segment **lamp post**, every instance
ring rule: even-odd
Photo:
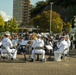
[[[75,29],[74,27],[75,31],[75,36],[74,34],[75,40],[74,39],[75,45],[75,50],[76,48],[76,15],[74,16],[75,20],[74,18],[74,23]]]
[[[37,26],[37,33],[39,33],[39,26]]]
[[[52,17],[52,8],[53,2],[50,2],[50,11],[51,9],[50,14],[50,35],[51,33],[51,29]]]
[[[76,16],[73,17],[75,17],[74,21],[74,25],[76,29]]]

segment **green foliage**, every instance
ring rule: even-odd
[[[67,23],[63,23],[63,31],[65,31],[66,33],[70,33],[69,32],[71,29],[72,25],[68,22]]]
[[[4,21],[1,15],[0,16],[0,25],[4,26]]]
[[[9,23],[10,28],[10,32],[17,32],[18,30],[18,24],[16,20],[17,19],[11,19]]]
[[[74,36],[74,37],[76,41],[76,32]]]
[[[50,14],[49,16],[50,12],[48,12],[47,15],[45,10],[49,10],[50,8],[50,2],[53,2],[54,3],[53,10],[58,12],[59,13],[58,15],[55,11],[52,15],[53,17],[52,18],[52,22],[51,29],[54,33],[58,33],[62,31],[62,29],[66,31],[67,32],[69,32],[71,27],[75,27],[73,25],[72,23],[72,26],[66,22],[68,22],[70,22],[70,20],[74,17],[72,16],[76,15],[76,0],[45,0],[47,1],[42,3],[40,2],[39,2],[35,5],[37,6],[32,6],[31,12],[32,10],[31,14],[32,16],[30,17],[33,17],[30,22],[30,24],[35,26],[35,27],[39,26],[40,28],[41,29],[45,31],[49,31],[50,29],[49,30],[50,25],[49,27],[50,21]],[[63,20],[63,21],[67,23],[66,24],[66,26],[63,26],[63,23],[60,17],[60,14]],[[58,6],[57,7],[57,8],[54,7]],[[57,10],[58,7],[59,10]],[[44,3],[44,7],[43,5]],[[59,11],[60,10],[62,11]],[[68,26],[70,27],[67,27]]]
[[[57,33],[58,33],[62,32],[63,24],[62,19],[61,19],[59,14],[55,12],[53,12],[52,17],[52,24],[51,28],[52,32]]]
[[[55,20],[55,17],[52,21],[52,25],[51,30],[52,28],[53,33],[61,33],[62,31],[63,25],[62,21],[59,17],[57,18]]]
[[[18,31],[23,33],[24,29],[23,28],[19,28],[19,30]]]
[[[1,33],[4,29],[4,21],[1,15],[0,16],[0,31]]]
[[[4,31],[9,31],[9,22],[5,22],[4,29]]]
[[[43,11],[45,12],[41,13],[40,22],[40,26],[39,26],[42,30],[47,31],[49,31],[48,27],[49,28],[50,21],[50,17],[48,16],[50,16],[49,11]]]
[[[66,7],[75,5],[76,4],[76,0],[56,0],[56,3],[62,6],[62,7]]]
[[[43,8],[44,9],[47,5],[47,2],[41,1],[40,1],[36,3],[36,6],[31,5],[31,17],[33,17],[37,14],[41,12]]]
[[[18,24],[16,20],[14,19],[9,20],[11,21],[5,22],[4,21],[1,15],[0,16],[0,32],[7,31],[13,32],[17,32],[18,30]]]
[[[45,11],[39,15],[36,16],[30,20],[30,26],[32,22],[32,25],[34,25],[34,27],[38,27],[37,26],[41,29],[39,30],[45,31],[49,31],[50,29],[50,11]],[[63,24],[59,14],[55,13],[57,12],[52,12],[52,18],[53,16],[52,21],[51,30],[55,33],[60,33],[62,30],[62,26]]]
[[[48,3],[53,2],[55,3],[53,4],[59,5],[63,7],[66,7],[76,5],[76,0],[47,0]]]
[[[33,17],[37,15],[46,10],[49,10],[50,8],[50,2],[51,2],[55,3],[53,5],[53,9],[54,11],[59,13],[60,14],[62,19],[66,22],[67,21],[67,22],[71,20],[71,18],[73,18],[75,14],[76,16],[76,0],[47,0],[43,3],[47,3],[43,5],[45,5],[45,6],[41,8],[42,7],[38,4],[38,6],[37,3],[35,7],[34,5],[33,8],[31,11],[31,17]],[[41,1],[37,2],[39,3]],[[40,11],[40,9],[41,9],[41,10]],[[65,15],[65,13],[66,13],[66,14]],[[70,16],[70,14],[71,14],[71,15]],[[66,21],[65,20],[66,18]]]

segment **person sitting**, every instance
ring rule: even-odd
[[[2,50],[5,50],[9,56],[10,56],[11,60],[15,60],[16,59],[17,51],[16,49],[13,49],[13,45],[11,40],[10,39],[10,33],[8,31],[4,33],[6,34],[3,36],[5,36],[2,41]],[[3,58],[5,58],[4,56]]]
[[[0,36],[0,53],[2,49],[1,50],[2,42],[2,38]]]
[[[14,48],[17,48],[18,44],[18,42],[16,36],[13,36],[12,39],[12,43]]]
[[[51,56],[53,52],[53,47],[52,40],[53,39],[49,38],[48,37],[47,44],[45,44],[45,48],[47,52],[48,51],[49,52],[49,56],[48,59],[51,59]]]
[[[61,61],[61,56],[64,52],[67,47],[67,41],[66,43],[65,38],[66,37],[62,36],[60,42],[61,43],[57,42],[57,47],[59,48],[55,51],[54,52],[54,57],[55,61]]]
[[[28,41],[25,37],[25,39],[22,39],[18,48],[18,54],[23,54],[24,56],[24,60],[26,60],[26,53],[27,45],[29,41],[29,39]]]
[[[20,40],[18,44],[18,52],[16,53],[20,54],[24,54],[25,50],[25,46],[27,43],[26,41],[25,43],[24,37],[20,37]]]
[[[44,41],[41,39],[41,35],[39,33],[37,36],[37,39],[33,41],[32,47],[33,47],[32,53],[31,56],[31,62],[33,62],[35,57],[35,54],[41,54],[42,55],[41,60],[42,61],[46,60],[45,59],[45,50],[43,49],[44,45]]]
[[[69,38],[69,35],[67,35],[65,36],[65,40],[67,43],[67,48],[64,52],[64,53],[66,57],[69,51],[70,45],[71,47],[71,42]]]

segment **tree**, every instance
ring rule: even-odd
[[[37,14],[41,12],[47,5],[47,2],[41,1],[40,1],[36,3],[36,6],[31,5],[31,17],[33,17]]]
[[[9,31],[9,22],[5,22],[4,29],[4,31]]]
[[[10,32],[17,32],[18,30],[18,24],[16,20],[17,19],[11,19],[9,23],[10,27]]]
[[[57,0],[57,3],[61,5],[62,7],[66,7],[76,5],[76,0]]]
[[[59,5],[63,7],[66,7],[76,5],[76,0],[47,0],[48,3],[53,2],[55,3],[53,4]]]
[[[51,26],[52,30],[51,28],[52,32],[57,33],[61,33],[62,31],[63,25],[62,21],[59,17],[57,18],[52,20],[52,28]]]
[[[61,18],[65,21],[66,19],[67,22],[71,20],[74,16],[75,14],[76,16],[76,0],[46,0],[45,2],[43,0],[43,3],[42,2],[41,5],[43,5],[44,2],[45,3],[44,6],[45,4],[45,6],[41,8],[42,7],[38,4],[37,4],[34,6],[32,6],[31,14],[31,18],[35,17],[36,16],[46,10],[49,10],[50,8],[50,2],[53,2],[53,10],[61,15]],[[37,2],[38,3],[40,3],[40,2],[41,1]],[[66,14],[65,15],[65,13],[66,13]],[[71,15],[70,16],[70,14],[71,14]]]
[[[1,15],[0,16],[0,32],[4,31],[4,21]]]
[[[57,33],[63,32],[62,31],[63,27],[63,23],[62,19],[61,19],[59,14],[55,12],[53,12],[52,17],[52,24],[51,28],[52,32]]]
[[[41,29],[39,30],[48,31],[50,30],[50,11],[45,11],[39,15],[35,16],[31,21],[31,23],[35,26],[33,27],[37,27],[37,26]],[[52,12],[52,18],[53,16],[52,21],[51,30],[55,33],[61,32],[62,30],[62,26],[63,24],[62,19],[61,19],[59,14],[55,12]]]
[[[63,31],[66,31],[64,32],[69,33],[69,31],[70,31],[72,26],[71,23],[67,22],[68,23],[63,23]]]

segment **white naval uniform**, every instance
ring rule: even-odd
[[[5,37],[2,41],[2,46],[6,49],[1,49],[6,51],[7,51],[7,52],[10,57],[11,58],[16,59],[17,51],[16,49],[11,49],[9,48],[13,47],[12,41],[10,39],[6,38]]]
[[[2,43],[2,41],[0,41],[0,46],[1,47]],[[3,48],[1,48],[0,48],[0,53],[2,49]]]
[[[61,56],[64,51],[67,47],[67,42],[64,40],[59,43],[61,44],[57,44],[57,48],[58,47],[57,51],[54,51],[54,57],[55,61],[61,61]]]
[[[32,51],[32,53],[31,58],[34,59],[34,54],[37,53],[42,55],[41,59],[44,59],[45,57],[45,50],[43,49],[35,49],[37,47],[44,47],[44,41],[41,39],[36,39],[38,40],[34,40],[32,46],[34,49]]]
[[[18,43],[17,39],[13,39],[12,42],[13,46],[16,47],[17,47]]]
[[[68,40],[66,40],[67,44],[67,50],[64,51],[64,54],[67,54],[69,52],[69,48],[71,44],[71,42],[68,38]]]

